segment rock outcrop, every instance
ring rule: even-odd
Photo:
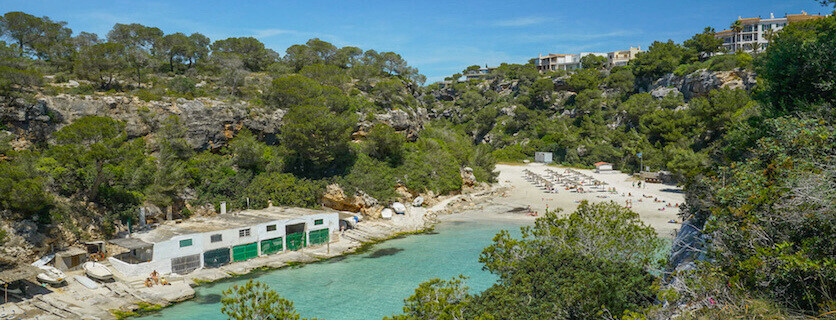
[[[752,90],[756,84],[756,76],[754,72],[740,69],[736,69],[729,71],[709,71],[706,69],[702,69],[685,76],[677,76],[672,73],[668,74],[654,82],[650,87],[648,91],[655,97],[660,98],[673,93],[681,93],[686,100],[689,100],[696,97],[705,96],[712,90],[723,88]]]
[[[12,132],[31,141],[46,141],[51,133],[83,116],[107,116],[126,123],[126,131],[132,137],[142,137],[151,134],[159,128],[165,120],[172,116],[179,117],[186,130],[186,139],[195,149],[209,149],[221,147],[234,136],[235,132],[245,127],[257,133],[271,135],[277,132],[286,111],[279,109],[274,110],[262,109],[258,110],[241,101],[233,103],[203,98],[192,100],[182,99],[146,102],[135,97],[117,96],[75,96],[62,94],[57,96],[38,97],[36,102],[28,104],[19,100],[0,107],[0,120]]]
[[[132,137],[153,137],[154,132],[161,128],[167,119],[172,116],[177,116],[184,127],[186,140],[194,149],[214,149],[222,147],[239,131],[246,128],[260,136],[266,141],[272,141],[280,129],[286,110],[253,106],[245,102],[231,102],[202,98],[192,100],[176,99],[161,101],[143,101],[135,97],[121,96],[79,96],[63,94],[55,96],[38,96],[35,102],[27,102],[21,99],[0,105],[0,123],[22,140],[34,143],[48,141],[52,133],[84,116],[107,116],[125,123],[128,135]],[[417,108],[406,110],[396,109],[373,115],[373,119],[377,122],[385,123],[402,132],[412,140],[416,139],[428,117],[426,109]],[[372,123],[361,122],[358,126],[361,131],[366,127],[370,127]]]

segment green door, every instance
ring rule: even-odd
[[[316,230],[309,232],[309,240],[311,245],[323,244],[328,242],[329,240],[329,229],[324,229]]]
[[[258,256],[258,243],[249,243],[251,244],[246,244],[233,247],[233,261],[243,261]]]
[[[287,249],[293,251],[298,250],[306,246],[305,233],[294,233],[286,235],[287,243]]]
[[[271,239],[261,241],[261,253],[266,255],[275,253],[283,250],[283,240],[281,236],[277,238]]]

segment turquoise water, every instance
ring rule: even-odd
[[[432,278],[448,279],[460,274],[470,277],[466,283],[475,293],[488,288],[497,280],[496,276],[482,270],[477,258],[484,247],[490,244],[493,237],[499,230],[506,229],[517,236],[522,222],[494,221],[452,221],[439,224],[433,234],[414,235],[388,241],[376,246],[366,253],[337,258],[296,268],[257,273],[196,288],[196,298],[147,316],[140,319],[198,319],[203,320],[226,319],[220,311],[221,292],[236,284],[244,283],[252,278],[267,284],[284,298],[292,300],[297,310],[304,318],[335,319],[378,319],[401,312],[404,298],[412,294],[419,284]]]

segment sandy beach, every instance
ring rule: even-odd
[[[530,206],[531,210],[541,214],[547,210],[561,209],[564,214],[571,213],[584,199],[593,202],[615,201],[618,205],[627,206],[627,199],[632,200],[631,209],[639,214],[642,220],[656,230],[660,237],[667,238],[673,238],[674,232],[679,229],[680,225],[669,221],[678,219],[677,215],[680,210],[674,205],[684,203],[684,195],[681,189],[675,186],[658,183],[642,183],[642,189],[633,184],[639,180],[627,174],[616,171],[611,173],[597,173],[593,170],[577,169],[572,170],[585,174],[607,184],[604,188],[615,188],[616,193],[598,192],[579,193],[573,190],[568,190],[558,185],[556,193],[550,193],[525,179],[524,169],[545,176],[547,169],[563,174],[568,168],[537,163],[517,165],[501,164],[496,165],[499,176],[496,188],[505,188],[505,194],[492,202],[510,207],[526,207]]]

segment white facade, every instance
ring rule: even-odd
[[[582,69],[581,60],[584,56],[592,55],[607,58],[607,67],[624,66],[629,61],[635,58],[636,54],[643,52],[638,48],[631,47],[629,50],[621,51],[616,51],[607,53],[585,52],[578,54],[555,54],[551,53],[545,56],[541,54],[535,61],[535,65],[539,71],[574,70]]]
[[[549,152],[535,152],[535,162],[542,163],[552,163],[553,161],[553,153]]]
[[[770,41],[770,37],[782,29],[790,23],[825,17],[820,15],[809,15],[803,10],[801,14],[787,15],[782,18],[775,18],[774,14],[770,14],[770,18],[766,19],[759,18],[743,18],[739,17],[737,21],[740,21],[741,28],[738,32],[732,29],[720,31],[715,33],[715,37],[723,39],[722,47],[727,51],[732,52],[740,51],[747,52],[759,52],[764,50]]]
[[[539,71],[571,70],[576,70],[581,68],[580,62],[581,54],[551,54],[551,53],[546,56],[540,55],[538,59],[535,60],[535,65]]]
[[[262,255],[261,241],[282,237],[283,251],[287,250],[285,226],[303,223],[306,243],[310,244],[309,232],[318,230],[327,229],[329,234],[333,234],[339,230],[339,218],[338,213],[324,212],[323,213],[309,214],[296,217],[288,217],[281,219],[269,220],[261,216],[261,222],[249,225],[232,223],[228,228],[209,231],[178,234],[159,241],[153,241],[153,251],[151,261],[135,264],[128,263],[112,257],[109,259],[114,268],[122,274],[130,277],[147,276],[154,270],[162,274],[172,273],[172,259],[200,255],[199,269],[204,267],[203,254],[208,251],[224,248],[232,248],[240,245],[257,243],[259,255]],[[199,222],[208,224],[211,230],[211,224],[218,224],[219,221]],[[238,215],[224,215],[226,219],[231,220]],[[253,215],[245,218],[253,219]]]

